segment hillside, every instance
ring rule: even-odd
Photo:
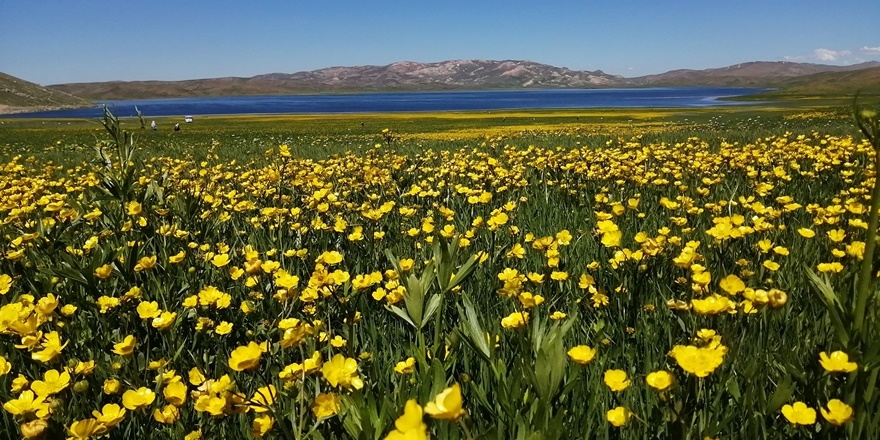
[[[606,74],[601,71],[579,71],[526,61],[455,60],[433,63],[399,62],[384,66],[334,67],[290,74],[276,73],[244,78],[235,77],[176,81],[142,81],[62,84],[49,86],[56,90],[93,99],[129,99],[198,96],[216,96],[346,92],[444,90],[534,88],[589,88],[625,85],[626,81],[623,77]]]
[[[86,100],[55,89],[49,89],[41,86],[0,72],[0,114],[5,114],[54,109],[83,107],[92,105],[92,103]]]
[[[684,86],[688,87],[727,86],[780,88],[774,95],[778,98],[812,93],[827,94],[849,94],[858,89],[870,89],[876,85],[880,62],[869,62],[847,66],[784,62],[750,62],[719,68],[700,70],[674,70],[661,74],[630,78],[607,74],[601,71],[579,71],[527,61],[454,60],[435,63],[399,62],[383,66],[334,67],[305,72],[265,74],[247,78],[234,77],[172,81],[120,81],[64,84],[48,86],[54,90],[94,100],[109,100],[188,97],[400,91],[567,88],[636,87]]]
[[[647,86],[743,86],[766,87],[783,87],[793,78],[798,78],[821,73],[832,72],[848,72],[880,67],[880,62],[868,62],[847,66],[840,66],[804,63],[782,62],[750,62],[719,68],[700,70],[675,70],[656,75],[650,75],[631,79],[636,84]]]
[[[765,99],[773,97],[779,98],[817,96],[841,97],[846,96],[851,96],[858,92],[864,96],[880,96],[880,67],[852,71],[836,72],[823,72],[789,79],[780,83],[778,90],[750,96],[755,99]]]

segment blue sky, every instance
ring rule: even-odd
[[[681,68],[702,69],[758,60],[850,64],[867,60],[880,60],[880,0],[834,1],[830,0],[646,1],[467,1],[315,1],[180,0],[174,1],[0,0],[0,71],[42,84],[118,80],[172,80],[312,70],[330,66],[383,65],[398,61],[433,62],[454,59],[522,59],[580,70],[598,70],[630,77]]]

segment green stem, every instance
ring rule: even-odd
[[[878,213],[880,213],[880,179],[878,179],[878,167],[880,167],[880,150],[875,149],[874,172],[874,177],[875,181],[871,197],[871,206],[868,223],[868,228],[865,241],[865,250],[859,275],[854,313],[853,337],[859,336],[859,340],[862,341],[861,334],[866,312],[866,306],[869,298],[872,291],[871,287],[873,279],[873,259],[876,242],[876,238],[878,225]]]

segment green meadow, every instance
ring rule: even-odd
[[[876,255],[880,186],[876,180],[880,131],[877,114],[838,103],[800,103],[696,109],[611,109],[443,113],[229,116],[182,118],[145,119],[61,120],[0,118],[0,431],[10,438],[303,439],[496,439],[873,439],[880,436],[880,326]]]

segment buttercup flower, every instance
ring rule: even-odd
[[[799,401],[791,405],[787,404],[782,407],[781,411],[784,416],[790,423],[800,425],[811,425],[815,423],[816,419],[816,411],[805,404],[805,403]]]
[[[603,378],[604,383],[613,391],[617,392],[625,390],[630,385],[630,381],[627,379],[627,375],[625,371],[617,369],[614,369],[605,371]]]
[[[674,376],[670,372],[663,370],[650,373],[646,376],[646,381],[649,386],[659,391],[664,391],[670,388],[673,384],[675,380]]]
[[[581,365],[585,365],[591,362],[594,358],[596,354],[596,350],[588,346],[584,345],[579,345],[570,349],[567,353],[571,360]]]
[[[842,351],[833,351],[830,356],[824,351],[820,353],[820,364],[826,371],[831,372],[847,373],[855,371],[859,366],[854,362],[850,362],[847,354]]]
[[[233,351],[228,359],[228,363],[231,368],[236,371],[241,371],[250,370],[256,368],[258,365],[263,352],[259,345],[252,341],[246,346],[240,346]]]
[[[416,400],[412,399],[407,401],[404,410],[404,414],[399,417],[395,422],[395,429],[386,436],[384,440],[428,440],[427,429],[427,425],[422,421],[423,415],[422,407],[418,404]]]
[[[825,407],[820,408],[820,412],[825,419],[830,423],[836,426],[844,424],[852,420],[853,416],[853,408],[840,400],[836,399],[831,399]]]
[[[462,406],[463,405],[461,392],[459,384],[455,383],[450,387],[445,389],[438,394],[433,401],[427,403],[424,408],[424,412],[436,419],[450,420],[455,421],[466,413]]]
[[[606,420],[614,426],[617,427],[621,427],[625,426],[628,422],[630,415],[630,411],[626,408],[622,406],[619,406],[610,410],[606,414]]]

